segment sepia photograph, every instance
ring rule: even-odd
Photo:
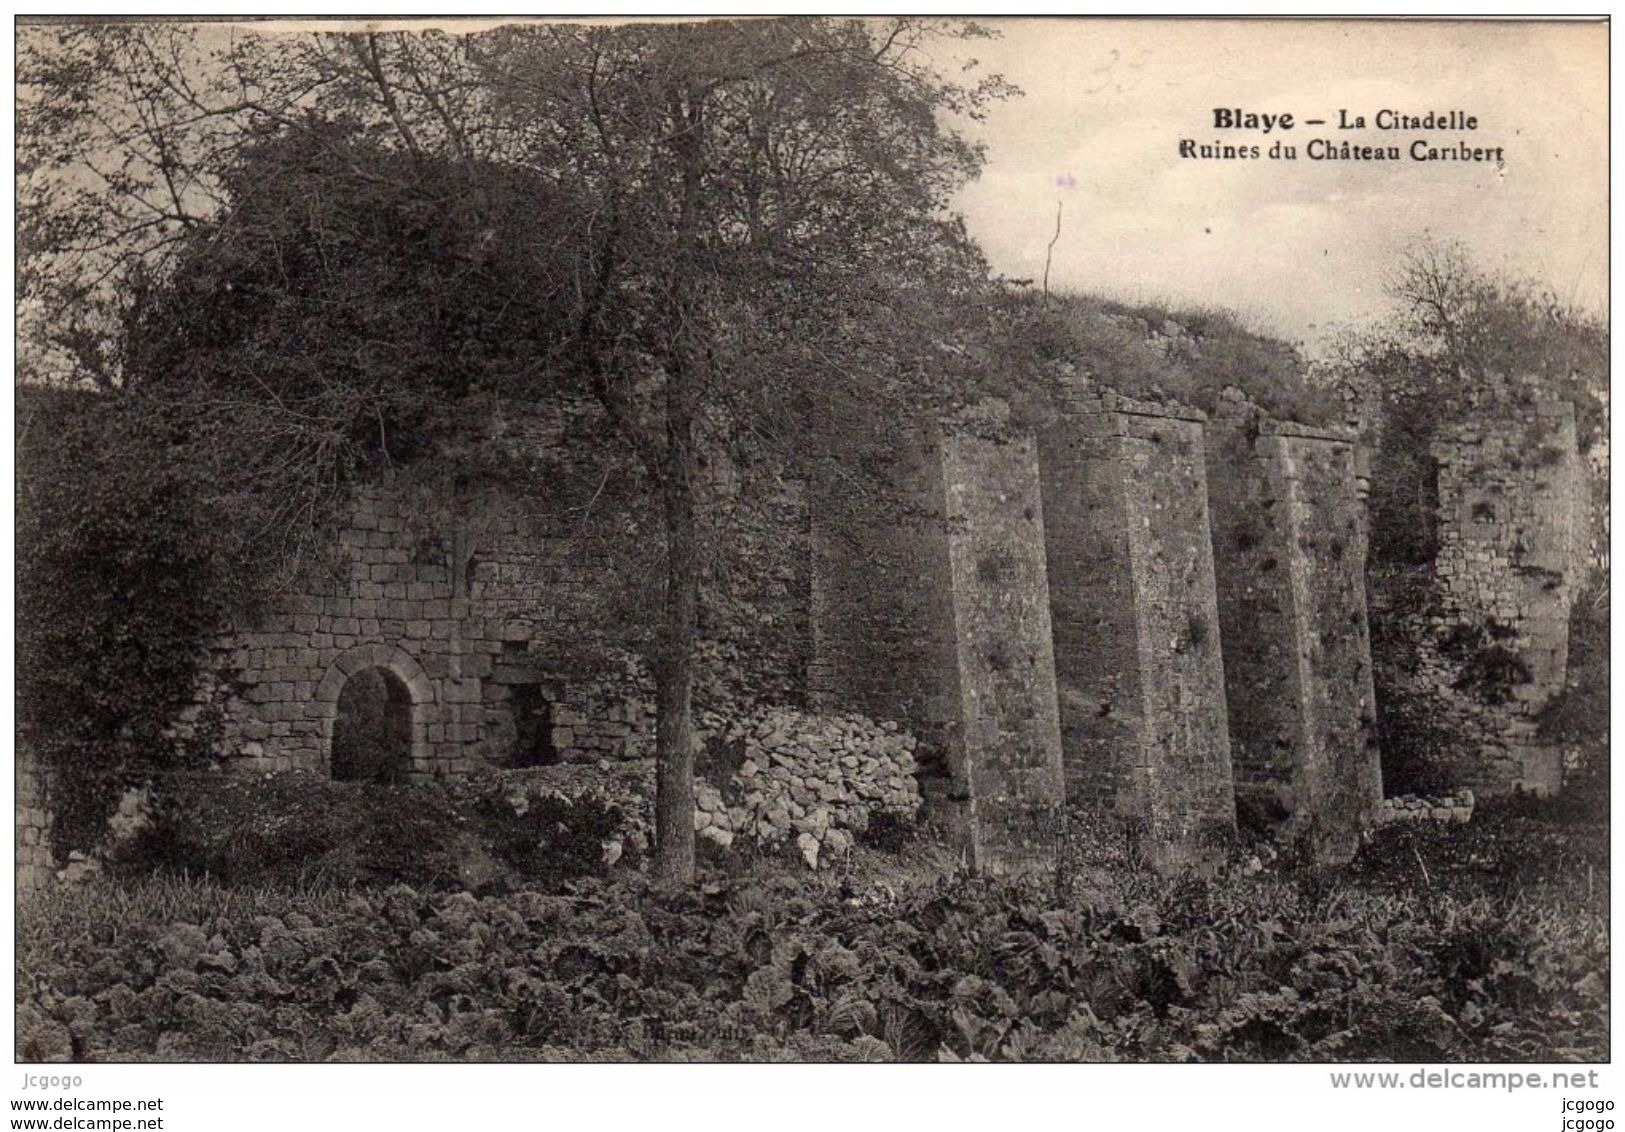
[[[1196,1065],[1313,1066],[1322,1105],[1436,1088],[1601,1130],[1610,1060],[1608,21],[919,17],[18,17],[14,30],[14,1055],[30,1110],[119,1114],[121,1128],[289,1127],[167,1117],[157,1092],[93,1075],[116,1065],[238,1066],[262,1063],[1050,1063],[1160,1066],[1157,1090],[1195,1084]]]

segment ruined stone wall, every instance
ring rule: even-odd
[[[1202,860],[1236,825],[1223,645],[1248,638],[1221,625],[1209,515],[1209,464],[1202,414],[1098,393],[1079,397],[1040,441],[983,417],[901,453],[895,480],[906,503],[894,511],[812,487],[809,520],[773,514],[771,528],[810,545],[804,615],[780,618],[812,638],[804,672],[809,705],[903,723],[920,738],[920,786],[984,871],[1011,871],[1054,861],[1063,796],[1125,817],[1158,865]],[[218,643],[213,684],[185,726],[219,725],[219,751],[249,768],[328,770],[339,697],[350,676],[376,666],[393,673],[410,697],[412,770],[423,777],[529,762],[540,741],[549,762],[647,757],[653,750],[651,686],[619,632],[629,584],[624,554],[524,497],[436,495],[394,479],[361,492],[340,529],[328,568]],[[1331,813],[1338,838],[1361,825],[1377,780],[1370,749],[1353,741],[1371,707],[1359,577],[1363,543],[1351,445],[1279,429],[1247,458],[1257,497],[1284,498],[1278,557],[1288,591],[1247,620],[1253,638],[1274,643],[1248,660],[1235,735],[1271,737],[1239,757],[1243,786],[1286,787],[1289,809]],[[1260,569],[1261,552],[1236,557],[1237,578]]]
[[[1353,857],[1382,797],[1364,577],[1366,532],[1357,449],[1352,432],[1271,421],[1252,414],[1222,418],[1209,425],[1207,456],[1229,721],[1238,798],[1251,819],[1290,841],[1304,838],[1319,861],[1345,861]]]
[[[431,504],[423,495],[385,485],[366,490],[354,501],[327,568],[314,572],[297,593],[274,600],[267,614],[218,641],[213,684],[187,721],[196,727],[218,712],[221,753],[267,770],[327,770],[339,694],[349,676],[371,666],[390,670],[411,694],[412,771],[423,776],[464,773],[480,765],[510,765],[519,741],[516,699],[528,696],[529,723],[551,723],[547,736],[526,735],[525,742],[549,744],[558,762],[641,756],[648,742],[646,690],[618,656],[581,646],[602,641],[602,602],[614,584],[604,559],[508,500],[487,501],[486,507]]]
[[[837,485],[813,485],[811,589],[813,647],[809,670],[809,698],[815,708],[848,708],[877,719],[907,721],[943,761],[938,770],[948,774],[945,752],[957,737],[959,692],[943,478],[940,452],[933,443],[922,442],[900,453],[893,475],[900,502],[896,510],[873,508],[842,494]]]
[[[1462,785],[1494,793],[1519,788],[1545,793],[1561,787],[1562,752],[1537,743],[1534,714],[1563,687],[1567,673],[1569,618],[1575,594],[1582,581],[1589,542],[1587,480],[1577,449],[1572,405],[1499,396],[1484,399],[1466,418],[1441,429],[1432,448],[1438,466],[1439,550],[1435,571],[1439,606],[1431,615],[1420,673],[1458,725],[1470,730],[1478,744],[1479,758],[1458,770]]]
[[[1202,414],[1106,395],[1080,398],[1041,441],[1047,563],[1068,793],[1074,800],[1113,811],[1142,828],[1148,857],[1164,865],[1199,859],[1234,829],[1235,808],[1207,495]]]
[[[905,723],[924,737],[944,779],[933,793],[976,868],[995,873],[1053,863],[1059,833],[1061,788],[1060,743],[1042,538],[1043,522],[1035,444],[1030,438],[955,435],[922,442],[901,460],[896,479],[906,503],[901,513],[864,513],[828,496],[814,507],[814,702]]]
[[[19,737],[15,750],[15,876],[17,894],[23,895],[36,890],[48,883],[54,875],[55,865],[51,847],[51,816],[48,810],[43,770],[36,760],[28,743]]]

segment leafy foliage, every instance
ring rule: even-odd
[[[216,173],[221,209],[172,245],[167,274],[133,287],[121,340],[120,387],[147,407],[172,441],[172,458],[204,467],[221,495],[236,497],[258,517],[262,552],[290,575],[320,559],[328,519],[357,481],[435,459],[435,474],[453,488],[522,473],[524,463],[488,440],[507,403],[556,401],[573,309],[577,215],[547,182],[520,170],[381,149],[353,126],[310,119],[253,132]],[[599,453],[607,473],[612,453]]]
[[[58,851],[97,843],[118,788],[182,757],[167,731],[192,694],[201,652],[232,608],[251,608],[259,568],[243,514],[230,512],[198,467],[174,460],[140,407],[123,398],[101,394],[36,393],[19,397],[17,536],[18,717],[21,734],[49,769],[47,779]]]
[[[443,783],[392,784],[338,782],[302,772],[256,776],[214,773],[167,776],[155,785],[150,825],[119,852],[114,869],[126,878],[157,874],[206,876],[226,885],[249,887],[260,885],[378,887],[401,883],[428,890],[505,889],[521,882],[545,887],[601,870],[607,844],[617,842],[616,859],[636,863],[647,844],[646,803],[621,774],[563,776],[546,771],[487,773]]]
[[[374,891],[234,889],[179,879],[43,895],[20,919],[18,1056],[32,1059],[435,1060],[701,1059],[1278,1061],[1283,1060],[1563,1061],[1607,1059],[1608,961],[1606,833],[1509,814],[1479,825],[1384,830],[1366,864],[1332,873],[1288,875],[1239,869],[1218,877],[1169,879],[1130,868],[1080,869],[1073,884],[921,877],[917,865],[902,893],[854,877],[791,877],[773,869],[675,890],[633,876],[484,898],[395,887]],[[1501,890],[1500,877],[1516,878],[1522,897]]]
[[[184,410],[191,431],[213,430],[234,461],[262,474],[289,467],[276,489],[288,491],[350,476],[361,463],[405,461],[454,446],[472,394],[517,393],[539,399],[551,391],[571,319],[579,212],[544,179],[520,170],[381,149],[351,127],[312,120],[250,136],[220,176],[221,211],[191,228],[166,279],[137,291],[124,338],[124,384]]]
[[[1278,418],[1321,424],[1339,422],[1343,405],[1332,389],[1311,379],[1308,365],[1289,344],[1247,330],[1233,314],[1217,309],[1180,311],[1145,305],[1132,307],[1083,295],[1040,296],[1022,292],[1006,301],[1001,312],[1001,348],[1015,354],[993,362],[997,366],[1060,366],[1132,398],[1157,402],[1174,401],[1212,413],[1219,408],[1222,391],[1231,387],[1241,390],[1256,405]]]

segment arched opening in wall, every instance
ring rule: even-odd
[[[373,667],[357,671],[346,681],[338,697],[331,752],[331,773],[334,780],[376,783],[404,782],[411,765],[412,703],[408,687],[397,675],[385,668]]]
[[[553,740],[554,721],[552,703],[539,684],[521,684],[513,687],[511,703],[516,733],[511,765],[520,768],[553,765],[561,761]]]

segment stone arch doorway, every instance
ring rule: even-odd
[[[340,780],[390,782],[431,771],[428,725],[435,701],[434,686],[413,656],[394,646],[368,645],[349,650],[331,665],[318,688],[316,698],[321,713],[324,760],[332,777]]]
[[[411,770],[411,697],[405,683],[386,667],[367,667],[356,672],[344,683],[337,702],[329,760],[333,780],[379,783],[403,782]]]

